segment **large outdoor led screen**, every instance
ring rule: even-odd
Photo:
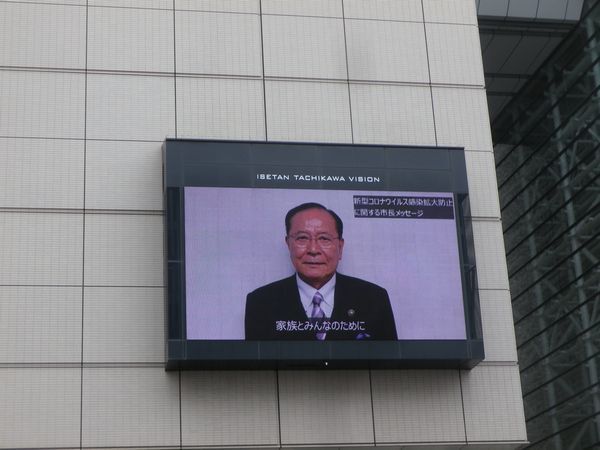
[[[468,200],[463,153],[461,149],[445,149],[167,140],[165,144],[166,241],[168,257],[168,319],[167,367],[261,368],[268,367],[470,367],[483,357],[468,221]]]
[[[246,295],[263,286],[296,274],[285,238],[284,217],[290,209],[307,202],[317,202],[336,212],[342,220],[344,245],[336,272],[374,283],[387,291],[398,339],[466,339],[464,311],[453,197],[451,193],[437,193],[362,191],[184,187],[185,207],[186,327],[187,338],[196,340],[253,339],[244,333]],[[347,333],[335,333],[338,340],[378,334],[361,317],[361,308],[369,308],[370,299],[354,298],[353,292],[347,292],[348,298],[334,299],[333,311],[343,306],[337,321],[313,321],[296,313],[295,305],[288,305],[289,313],[271,317],[270,323],[265,323],[264,337],[271,339],[294,339],[307,336],[311,328],[334,327],[339,332],[343,327]],[[313,241],[313,256],[307,255],[304,260],[326,265],[327,254]],[[297,302],[295,291],[285,298],[277,298],[280,303]],[[260,314],[248,321],[262,321]],[[271,315],[269,311],[262,311],[264,316]],[[256,328],[256,324],[248,324],[249,328]]]

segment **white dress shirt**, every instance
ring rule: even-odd
[[[301,279],[297,273],[296,278],[301,301],[306,313],[308,319],[311,317],[313,307],[312,300],[317,291],[322,295],[323,299],[320,306],[324,313],[326,318],[331,318],[334,305],[334,299],[336,279],[336,274],[323,286],[318,290],[308,284]]]

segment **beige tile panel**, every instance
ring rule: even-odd
[[[339,0],[262,0],[262,14],[269,14],[296,15],[334,17],[338,18],[342,17],[342,2]]]
[[[81,73],[35,72],[0,70],[0,135],[8,136],[62,138],[82,139],[84,135],[85,107],[85,75]]]
[[[252,14],[232,14],[190,11],[177,11],[175,16],[177,73],[224,75],[262,76],[261,35],[260,16]]]
[[[406,21],[410,21],[423,22],[423,14],[421,0],[343,0],[345,18],[370,19]]]
[[[0,138],[0,207],[21,208],[83,208],[83,177],[84,145],[83,141],[44,139]]]
[[[275,446],[279,445],[279,430],[277,404],[277,389],[275,371],[189,371],[182,373],[182,385],[181,389],[182,441],[183,446],[200,447]]]
[[[83,226],[83,214],[0,212],[0,249],[0,284],[49,285],[80,285],[82,280]]]
[[[49,4],[72,5],[76,5],[85,6],[87,0],[19,0],[19,3],[28,3]],[[0,0],[8,3],[12,3],[12,0]]]
[[[352,142],[348,91],[348,87],[346,83],[288,81],[266,81],[266,95],[268,136],[270,140],[279,141],[347,142]]]
[[[296,446],[308,445],[355,444],[374,444],[370,388],[368,371],[306,371],[279,371],[279,382],[281,429],[282,444]]]
[[[0,368],[0,424],[0,446],[7,449],[28,448],[79,448],[80,414],[80,394],[81,368]]]
[[[143,8],[162,9],[166,9],[172,11],[173,7],[173,0],[88,0],[89,6],[101,6],[123,8]]]
[[[352,120],[355,143],[368,144],[428,145],[435,145],[435,138],[430,89],[426,87],[390,85],[356,84],[351,84]]]
[[[467,150],[484,151],[492,152],[492,143],[485,89],[475,88],[443,87],[432,87],[436,128],[439,145],[446,145],[463,147]]]
[[[473,220],[473,234],[478,281],[478,285],[480,289],[493,289],[508,290],[508,278],[503,237],[501,221],[495,221]]]
[[[82,291],[81,287],[64,287],[0,286],[0,363],[78,363],[81,359],[81,331]]]
[[[347,74],[344,41],[344,28],[342,19],[317,17],[283,16],[272,16],[264,15],[263,20],[264,64],[265,76],[340,79],[347,79]]]
[[[179,380],[177,372],[166,372],[163,367],[145,368],[131,367],[133,368],[84,368],[83,379],[82,422],[82,447],[139,447],[148,446],[159,447],[178,446],[180,442],[179,401]]]
[[[87,214],[85,224],[85,285],[90,286],[130,286],[163,287],[163,217],[159,215]]]
[[[88,69],[131,71],[158,72],[173,72],[174,64],[173,10],[117,8],[109,8],[98,7],[89,9],[88,18]]]
[[[429,79],[424,27],[422,23],[396,22],[389,22],[377,20],[359,20],[347,19],[346,24],[346,32],[349,76],[350,80],[413,82],[428,83]]]
[[[265,140],[264,100],[263,95],[263,82],[258,80],[203,78],[189,78],[177,77],[177,117],[178,137],[191,137],[221,139],[232,139]]]
[[[484,87],[484,81],[483,67],[478,28],[474,25],[444,24],[426,24],[427,48],[432,83],[470,85]]]
[[[201,11],[251,13],[257,14],[260,12],[259,1],[261,0],[175,0],[175,8],[178,10],[194,10]]]
[[[88,74],[87,114],[87,137],[91,139],[143,140],[162,141],[167,136],[173,136],[175,131],[175,89],[173,77],[102,74]]]
[[[85,68],[85,38],[86,12],[85,8],[77,6],[33,4],[13,2],[0,2],[0,66],[11,66],[80,69]]]
[[[86,450],[125,450],[123,449],[130,450],[158,450],[156,449],[165,450],[180,450],[182,446],[178,445],[161,445],[160,447],[151,445],[129,446],[125,447],[116,445],[114,446],[90,446],[82,447]],[[71,450],[70,448],[66,450]]]
[[[372,371],[373,404],[376,444],[405,443],[421,443],[450,442],[465,443],[465,437],[459,376],[458,371],[452,370],[396,370],[392,371]]]
[[[83,354],[84,362],[128,363],[149,362],[164,362],[165,295],[163,288],[101,287],[86,287],[85,292]]]
[[[495,168],[494,154],[490,152],[466,151],[465,156],[469,187],[469,198],[471,209],[471,215],[475,217],[485,217],[500,218],[500,213],[498,191]]]
[[[162,163],[161,142],[88,141],[86,149],[86,207],[92,209],[158,210],[162,210],[163,206],[162,189]]]
[[[515,334],[510,296],[510,292],[506,290],[479,290],[479,297],[481,312],[485,354],[485,361],[517,362],[517,356],[515,338]]]
[[[423,0],[423,8],[426,22],[457,23],[464,24],[477,25],[477,15],[475,0],[454,0],[450,1],[440,0]]]
[[[523,409],[523,405],[518,366],[514,365],[501,366],[495,365],[488,366],[481,364],[470,371],[462,371],[462,384],[467,435],[468,442],[487,441],[496,441],[500,444],[504,441],[527,441]]]

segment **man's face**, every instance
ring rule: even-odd
[[[296,214],[291,218],[289,234],[286,239],[292,263],[301,279],[316,289],[321,288],[334,274],[341,259],[344,242],[338,235],[334,219],[327,211],[320,209],[307,209]]]

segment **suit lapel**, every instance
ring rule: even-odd
[[[348,314],[348,310],[352,308],[352,306],[348,300],[352,297],[351,293],[347,292],[347,284],[344,276],[338,273],[336,276],[336,283],[334,297],[334,306],[331,318],[332,321],[346,321],[349,319]]]
[[[285,290],[286,294],[285,295],[289,300],[289,310],[294,311],[293,316],[300,318],[305,318],[306,314],[300,298],[300,296],[295,274],[286,280]]]
[[[305,322],[307,319],[306,313],[300,297],[299,291],[295,274],[286,280],[285,284],[282,288],[282,295],[286,299],[284,308],[286,316],[293,320],[300,322]],[[300,340],[315,340],[315,335],[314,331],[303,331],[301,332],[289,332],[289,339]]]

